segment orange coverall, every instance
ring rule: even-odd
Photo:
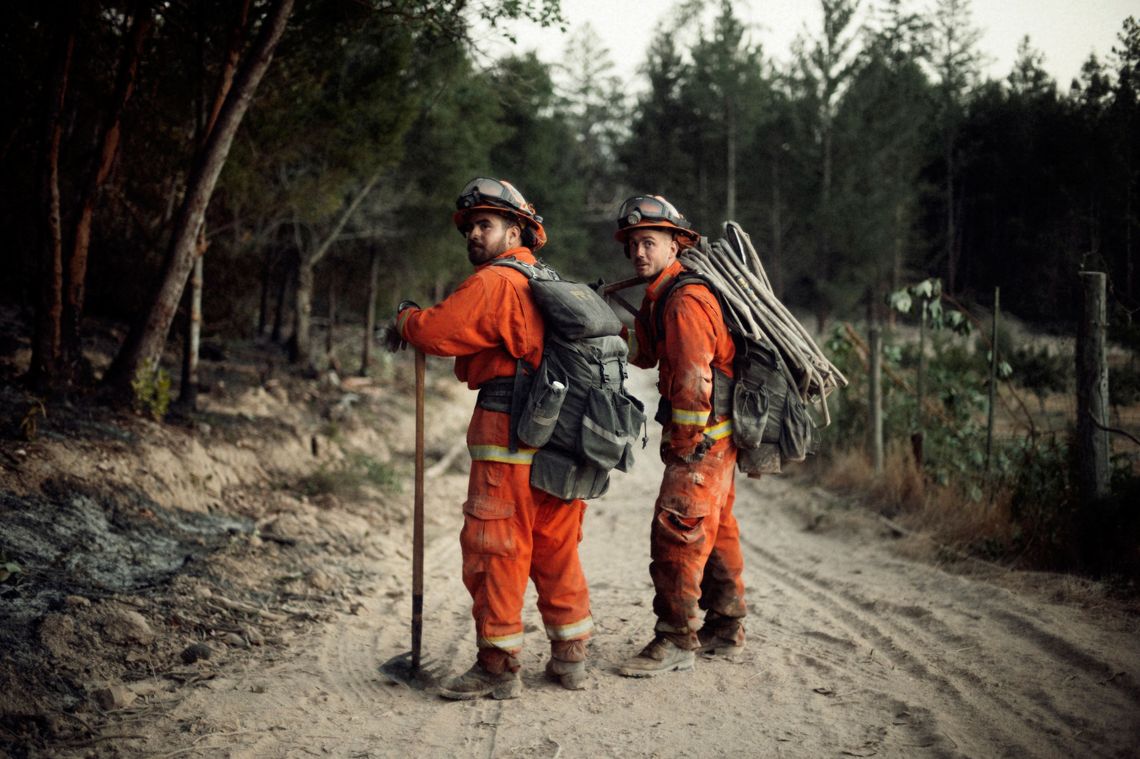
[[[509,414],[476,407],[467,430],[467,443],[472,459],[463,527],[460,536],[464,582],[472,597],[479,661],[489,672],[516,671],[523,642],[522,607],[528,576],[535,582],[539,609],[556,658],[571,661],[584,659],[584,642],[593,630],[586,580],[577,554],[585,505],[582,500],[565,501],[530,486],[530,464],[536,449],[509,450]],[[515,376],[517,358],[522,358],[533,370],[541,360],[544,337],[544,321],[531,295],[526,275],[516,269],[484,263],[446,299],[429,309],[405,308],[397,317],[397,327],[406,341],[428,354],[455,357],[455,375],[474,389],[491,379]],[[501,254],[532,265],[537,262],[529,249],[519,247]]]
[[[713,368],[731,377],[735,349],[716,296],[705,286],[698,283],[679,285],[664,304],[658,301],[684,267],[675,261],[648,286],[636,327],[636,342],[632,362],[644,368],[659,365],[658,389],[671,405],[671,418],[664,423],[662,453],[666,469],[655,506],[651,534],[651,575],[655,588],[654,611],[658,618],[655,630],[685,649],[698,648],[699,609],[706,610],[706,623],[743,643],[743,627],[737,623],[746,613],[738,523],[733,513],[735,492],[734,473],[737,450],[732,440],[732,420],[726,416],[711,417]],[[663,335],[655,335],[657,321],[655,310],[663,306]]]

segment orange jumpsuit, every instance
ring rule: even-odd
[[[530,464],[536,449],[509,450],[509,414],[476,407],[467,430],[467,444],[472,460],[461,540],[464,582],[472,597],[480,663],[489,671],[517,670],[523,639],[522,607],[528,576],[535,582],[538,606],[557,658],[577,660],[585,655],[583,642],[593,631],[586,580],[577,554],[585,505],[580,499],[567,502],[530,486]],[[429,309],[406,308],[398,315],[397,326],[403,339],[428,354],[455,357],[455,375],[474,389],[491,379],[514,376],[518,357],[535,369],[542,358],[544,321],[530,293],[526,275],[511,267],[483,264],[446,299]],[[537,262],[529,249],[517,247],[502,254],[532,265]]]
[[[743,643],[743,629],[739,622],[745,615],[743,565],[738,526],[734,513],[734,472],[737,450],[731,438],[732,422],[726,415],[710,418],[714,367],[731,378],[735,348],[716,297],[706,286],[696,283],[677,286],[664,304],[657,302],[683,267],[675,261],[648,286],[636,327],[636,341],[632,362],[645,368],[659,365],[658,389],[671,405],[671,418],[664,423],[662,453],[666,469],[655,507],[651,533],[651,575],[655,588],[654,610],[658,618],[655,630],[685,649],[698,648],[699,609],[706,610],[705,623]],[[656,335],[656,309],[663,306],[663,335]]]

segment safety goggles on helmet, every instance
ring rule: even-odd
[[[536,252],[545,245],[547,239],[542,217],[537,214],[534,208],[510,182],[482,177],[477,177],[469,182],[456,201],[457,210],[453,215],[453,222],[461,234],[466,234],[468,229],[468,218],[476,211],[491,211],[517,219],[522,224],[522,245]]]
[[[691,229],[691,223],[683,217],[672,204],[663,198],[656,196],[636,196],[628,199],[621,206],[617,221],[619,229],[655,221],[664,222],[682,229]]]
[[[539,223],[543,222],[542,218],[536,214],[533,206],[529,204],[517,189],[507,181],[481,177],[477,177],[469,182],[456,201],[456,208],[461,211],[490,206],[517,212]]]

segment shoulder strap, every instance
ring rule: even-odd
[[[491,261],[491,265],[508,267],[524,273],[529,279],[552,280],[559,280],[560,278],[556,271],[541,261],[538,261],[537,265],[528,264],[513,257],[508,257],[504,258],[498,258]]]
[[[697,273],[686,270],[682,270],[669,284],[654,304],[654,340],[664,336],[664,312],[666,303],[676,289],[684,284],[698,283],[704,285],[719,299],[720,295],[708,280]]]

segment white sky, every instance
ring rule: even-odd
[[[1064,93],[1092,51],[1105,62],[1127,15],[1140,16],[1140,4],[1135,0],[973,0],[971,7],[974,26],[983,32],[978,45],[991,62],[983,73],[994,79],[1004,78],[1011,71],[1020,39],[1028,33],[1031,46],[1045,54],[1045,67]],[[541,59],[556,63],[562,57],[569,34],[589,22],[600,36],[623,80],[635,79],[645,59],[645,47],[659,21],[668,18],[679,0],[560,0],[568,26],[567,33],[525,25],[516,26],[518,45],[502,45],[500,51],[483,48],[495,55],[538,50]],[[818,0],[739,0],[736,5],[738,16],[753,26],[753,40],[761,43],[767,57],[782,61],[789,61],[792,42],[799,33],[818,34],[820,14]],[[910,4],[916,10],[929,7],[933,0],[919,0]],[[863,11],[873,0],[862,0]]]

